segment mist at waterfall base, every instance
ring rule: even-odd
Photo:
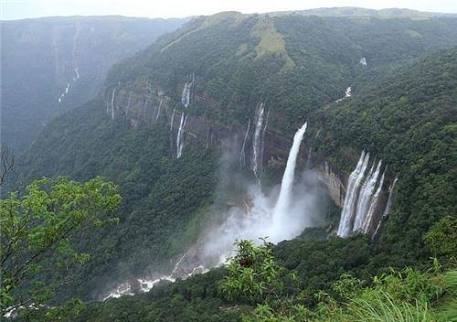
[[[236,147],[226,148],[221,164],[219,193],[229,198],[230,207],[225,212],[211,214],[217,222],[205,232],[198,244],[201,251],[201,258],[213,266],[224,262],[233,254],[235,241],[245,239],[258,243],[262,242],[260,238],[266,238],[270,242],[276,243],[296,237],[306,228],[321,224],[323,208],[321,195],[325,193],[319,183],[317,174],[313,170],[296,171],[296,165],[300,150],[300,145],[306,130],[306,123],[295,136],[281,184],[271,187],[262,187],[257,180],[250,180],[241,174],[236,172],[236,163],[239,159]]]
[[[133,281],[140,286],[135,289],[131,282],[124,282],[102,299],[134,294],[136,292],[147,292],[160,281],[168,281],[173,282],[178,278],[186,278],[195,274],[205,272],[209,268],[224,264],[235,252],[234,244],[236,240],[250,240],[258,244],[262,243],[261,238],[265,238],[269,242],[277,243],[285,240],[289,240],[301,234],[305,228],[322,225],[326,205],[321,204],[326,191],[322,186],[317,173],[309,169],[296,170],[297,161],[300,157],[300,145],[306,130],[306,123],[296,133],[289,155],[281,184],[265,187],[253,174],[251,170],[240,167],[240,147],[239,140],[226,140],[222,142],[222,149],[223,153],[219,161],[218,178],[218,184],[215,194],[215,199],[206,217],[206,224],[197,240],[193,245],[189,245],[187,249],[180,257],[175,259],[175,265],[170,274],[161,276],[152,273],[153,278],[143,277]]]

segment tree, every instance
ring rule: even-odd
[[[425,236],[425,242],[428,248],[433,252],[435,256],[442,256],[457,257],[457,218],[450,216],[445,216],[440,220],[429,230]]]
[[[1,310],[1,316],[19,307],[43,305],[51,299],[56,287],[63,285],[65,281],[65,274],[76,265],[83,264],[89,260],[89,255],[78,250],[77,243],[84,237],[83,233],[111,222],[117,222],[117,218],[113,216],[114,212],[120,204],[121,198],[115,185],[100,178],[96,178],[81,184],[62,177],[55,179],[44,179],[37,180],[28,185],[22,197],[17,192],[10,193],[9,197],[0,201],[0,225],[1,229],[0,246],[0,259],[2,283],[0,290]]]
[[[242,299],[252,302],[260,302],[278,294],[282,290],[284,286],[280,276],[283,268],[278,265],[272,253],[271,244],[264,242],[264,245],[258,246],[247,240],[243,240],[236,242],[237,250],[237,254],[232,258],[228,267],[228,274],[223,280],[220,286],[221,291],[229,300]]]

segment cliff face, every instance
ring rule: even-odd
[[[185,146],[189,144],[197,144],[205,148],[222,146],[222,142],[226,140],[235,141],[240,151],[240,166],[252,169],[254,161],[252,157],[255,142],[255,122],[249,121],[245,126],[234,124],[226,125],[203,116],[188,113],[170,97],[165,95],[159,88],[152,91],[147,95],[137,93],[121,87],[116,87],[105,90],[104,99],[107,115],[113,120],[121,118],[128,121],[132,129],[144,126],[152,127],[161,122],[169,125],[172,146],[171,151],[177,153],[173,156],[177,158],[178,144],[178,135],[182,134],[181,143]],[[313,155],[309,146],[304,142],[299,155],[298,163],[301,168],[310,167],[317,171],[322,184],[326,187],[329,195],[335,204],[341,208],[344,200],[345,183],[348,175],[335,169],[319,155]],[[262,148],[258,166],[260,170],[265,167],[282,170],[286,165],[292,139],[269,125],[268,119],[276,117],[272,111],[270,115],[266,116],[262,124],[261,142]],[[193,94],[192,99],[197,105],[200,100],[212,100],[207,97],[201,97]]]

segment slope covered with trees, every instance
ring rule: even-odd
[[[267,258],[267,264],[237,266],[238,256],[228,270],[220,269],[175,284],[155,287],[148,294],[91,304],[79,316],[80,320],[108,321],[112,319],[225,321],[247,319],[271,321],[293,319],[300,321],[343,320],[352,314],[368,321],[365,310],[367,298],[377,313],[385,302],[402,306],[406,313],[429,306],[441,310],[453,291],[453,284],[438,285],[434,282],[448,275],[437,268],[434,273],[423,273],[431,265],[429,258],[436,255],[446,271],[455,269],[455,248],[446,226],[455,226],[457,186],[456,105],[457,50],[441,50],[457,45],[457,20],[452,18],[400,19],[303,17],[298,15],[247,15],[225,13],[193,20],[183,28],[158,40],[156,44],[112,69],[104,86],[109,94],[114,87],[150,96],[160,92],[170,98],[170,107],[180,111],[182,89],[190,74],[195,74],[195,99],[186,112],[203,117],[213,125],[240,126],[253,119],[256,105],[263,100],[270,113],[269,130],[289,138],[305,119],[310,120],[306,141],[313,153],[347,175],[353,168],[362,149],[388,164],[388,181],[399,177],[393,211],[374,238],[356,236],[346,239],[328,236],[328,231],[319,228],[305,231],[300,237],[274,246],[271,251],[244,246],[258,258]],[[107,229],[88,239],[96,259],[76,274],[74,289],[61,291],[67,295],[98,296],[97,292],[88,295],[88,285],[105,286],[115,278],[132,277],[150,270],[170,269],[168,260],[176,258],[196,239],[208,212],[208,207],[217,196],[216,183],[220,146],[204,146],[196,142],[187,145],[183,157],[176,160],[170,124],[163,121],[151,126],[132,126],[127,116],[113,119],[106,112],[106,94],[74,110],[48,125],[19,167],[18,184],[42,176],[67,175],[82,181],[100,174],[119,184],[124,200],[120,211],[123,215],[117,229]],[[240,285],[252,286],[253,298],[240,293]],[[353,96],[336,103],[348,86],[352,86]],[[426,288],[411,288],[410,279],[417,280]],[[392,291],[392,285],[402,285],[401,295]],[[266,163],[267,177],[275,170]],[[273,280],[278,280],[278,286],[267,286]],[[218,286],[232,276],[222,289]],[[367,67],[359,62],[365,56]],[[424,301],[414,303],[416,295]],[[423,316],[438,316],[427,311]]]

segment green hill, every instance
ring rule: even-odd
[[[157,40],[156,44],[112,67],[101,92],[96,99],[61,116],[47,126],[18,166],[17,186],[38,177],[64,175],[83,181],[99,174],[120,185],[124,202],[119,214],[121,223],[83,241],[79,246],[96,256],[82,271],[74,272],[74,279],[61,295],[97,299],[116,282],[152,272],[168,273],[178,257],[194,244],[210,218],[212,206],[226,207],[233,200],[219,193],[221,161],[229,149],[226,140],[243,137],[247,124],[253,124],[260,106],[265,106],[268,117],[261,181],[266,191],[279,182],[294,132],[307,119],[309,128],[304,143],[318,172],[325,161],[343,184],[338,189],[343,190],[362,150],[368,151],[387,165],[387,183],[399,177],[393,211],[383,222],[380,231],[374,238],[359,235],[344,240],[331,234],[340,209],[335,204],[326,205],[328,211],[324,226],[306,231],[299,237],[275,246],[273,252],[280,264],[297,275],[305,304],[312,308],[318,301],[308,298],[319,290],[328,292],[341,274],[349,273],[366,282],[391,266],[400,269],[410,266],[420,269],[428,267],[432,251],[424,245],[424,235],[442,218],[456,215],[457,169],[456,95],[457,75],[457,18],[435,17],[428,19],[382,19],[370,17],[324,17],[293,15],[247,15],[231,12],[193,19],[180,29]],[[83,319],[100,321],[129,318],[143,320],[238,320],[245,304],[250,311],[253,305],[242,300],[227,301],[218,291],[216,285],[226,271],[220,269],[170,286],[154,288],[149,294],[91,305]],[[186,122],[182,157],[177,158],[177,137]],[[246,181],[256,181],[251,171],[247,167],[237,170]],[[302,149],[298,166],[303,169],[307,156]],[[188,108],[183,103],[187,87],[191,88]],[[234,176],[235,191],[242,194],[238,178]],[[449,256],[443,256],[442,262],[446,267],[452,263]],[[350,85],[353,95],[341,100]]]

